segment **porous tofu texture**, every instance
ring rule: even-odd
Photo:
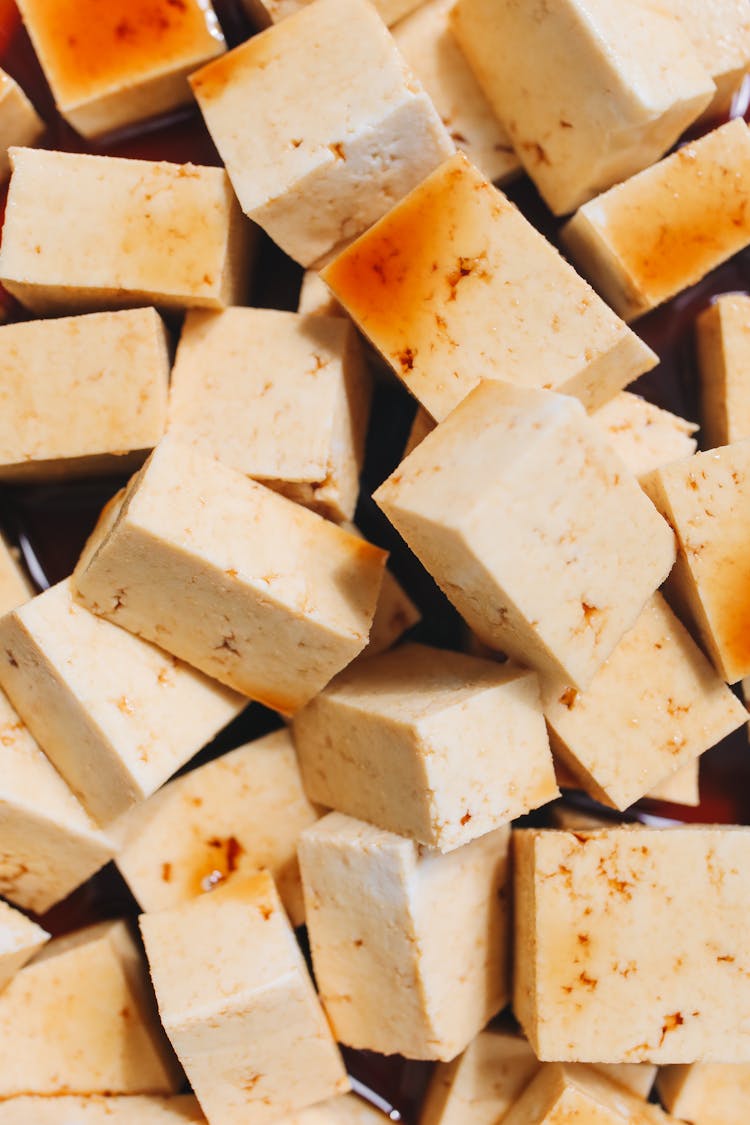
[[[73,578],[79,594],[92,610],[154,642],[222,682],[282,712],[291,713],[306,703],[365,647],[378,596],[386,553],[168,435],[119,499],[104,512],[82,555]]]
[[[0,992],[12,978],[48,940],[50,935],[38,925],[4,902],[0,901]]]
[[[31,311],[43,315],[148,305],[177,309],[197,306],[218,308],[243,302],[248,282],[250,227],[243,218],[224,169],[21,148],[10,149],[12,173],[0,251],[0,279],[6,289]]]
[[[567,214],[595,195],[657,161],[710,103],[717,90],[680,25],[636,3],[614,4],[607,0],[459,0],[452,14],[454,31],[493,109],[506,128],[524,167],[555,214]]]
[[[615,315],[548,242],[498,190],[460,152],[448,160],[352,245],[342,251],[321,273],[338,300],[416,398],[439,422],[483,379],[503,380],[524,387],[546,387],[578,396],[589,409],[601,405],[656,362],[655,354]]]
[[[0,181],[5,181],[10,174],[9,148],[13,146],[31,146],[41,136],[45,127],[25,93],[10,75],[0,68]]]
[[[525,830],[515,833],[515,943],[514,1010],[540,1059],[673,1063],[701,1060],[730,1062],[747,1058],[750,1029],[750,987],[746,971],[746,936],[750,910],[747,884],[750,867],[750,829],[697,827],[661,829],[616,827],[598,831]]]
[[[162,1021],[207,1118],[228,1125],[259,1125],[349,1089],[348,1079],[298,946],[268,873],[234,881],[179,907],[141,916],[140,922]]]
[[[668,1125],[676,1120],[666,1115],[657,1107],[646,1103],[605,1078],[592,1067],[579,1065],[567,1066],[554,1063],[542,1066],[538,1074],[503,1120],[503,1125],[566,1125],[576,1123],[588,1125]]]
[[[357,499],[371,399],[370,381],[358,336],[350,321],[342,317],[302,316],[295,313],[266,309],[234,308],[218,312],[192,311],[186,318],[172,375],[170,394],[169,432],[262,483],[338,522],[352,518]]]
[[[548,391],[518,388],[485,380],[419,445],[378,490],[373,497],[482,642],[545,675],[583,689],[639,615],[645,603],[671,570],[675,549],[673,535],[577,401]]]
[[[661,1100],[670,1113],[679,1118],[696,1122],[700,1125],[745,1125],[747,1118],[747,1107],[750,1102],[750,1064],[700,1063],[660,1067],[657,1079],[657,1089]]]
[[[672,461],[691,455],[698,448],[694,435],[699,426],[657,406],[636,394],[625,391],[617,395],[602,407],[592,413],[592,418],[600,427],[613,449],[631,472],[638,478]]]
[[[546,731],[539,707],[539,687],[536,675],[511,664],[503,665],[420,645],[408,644],[348,668],[294,718],[293,731],[306,791],[315,802],[448,852],[557,797],[558,793]]]
[[[420,848],[412,841],[333,812],[302,834],[299,853],[314,969],[321,998],[337,1039],[349,1046],[412,1058],[449,1060],[459,1054],[508,1000],[508,908],[506,892],[509,831],[502,827],[447,855]]]
[[[53,1098],[46,1097],[22,1096],[0,1102],[0,1125],[74,1125],[206,1125],[206,1121],[196,1099],[189,1095],[165,1097],[159,1096],[70,1096],[60,1095]]]
[[[306,267],[365,230],[455,150],[454,145],[430,99],[405,64],[378,13],[366,0],[317,0],[191,76],[191,84],[209,130],[229,174],[244,212],[264,229],[283,250]],[[317,91],[313,105],[310,89]]]
[[[750,172],[750,131],[741,117],[686,145],[663,160],[584,205],[562,230],[562,240],[577,266],[619,315],[629,321],[656,307],[698,281],[750,243],[750,211],[747,207],[746,185]]]
[[[750,297],[740,293],[730,293],[722,296],[696,319],[696,343],[701,382],[701,420],[706,447],[717,447],[750,437]]]

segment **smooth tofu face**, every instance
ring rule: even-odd
[[[267,309],[231,308],[218,313],[192,311],[186,319],[171,381],[169,432],[247,475],[337,521],[352,518],[357,498],[371,396],[370,382],[356,330],[346,318],[314,317]]]
[[[671,1114],[681,1119],[698,1121],[702,1125],[744,1125],[750,1097],[750,1064],[695,1063],[691,1065],[677,1065],[660,1068],[657,1080],[657,1089],[661,1100]]]
[[[509,201],[460,154],[445,163],[371,229],[323,269],[322,276],[346,310],[390,364],[409,390],[436,420],[441,420],[483,379],[500,379],[519,386],[552,388],[576,395],[590,408],[605,402],[636,376],[654,365],[654,354],[633,335]]]
[[[84,137],[96,136],[164,112],[190,100],[187,74],[225,49],[225,41],[211,3],[206,0],[107,0],[106,6],[92,0],[20,0],[21,13],[60,112]]]
[[[0,902],[0,991],[10,981],[15,973],[22,968],[49,938],[49,934],[21,913],[4,902]]]
[[[11,150],[12,176],[0,255],[0,277],[6,289],[30,310],[41,315],[154,304],[167,308],[220,307],[242,301],[247,281],[249,228],[241,215],[225,172],[216,168],[22,149]]]
[[[27,601],[34,593],[32,583],[22,568],[14,550],[9,547],[2,536],[0,536],[0,616]]]
[[[33,1122],[37,1125],[205,1125],[205,1119],[196,1098],[187,1095],[170,1097],[150,1096],[63,1096],[44,1098],[31,1096],[14,1098],[0,1103],[0,1125],[28,1125]]]
[[[575,263],[621,317],[630,321],[676,295],[748,245],[750,238],[750,213],[746,205],[746,185],[750,170],[750,132],[743,120],[736,118],[583,206],[563,229],[562,238]]]
[[[600,427],[613,449],[630,471],[638,478],[672,461],[689,456],[696,450],[697,443],[693,435],[699,426],[658,407],[637,395],[623,391],[593,413],[592,418]]]
[[[296,261],[308,266],[366,229],[455,149],[431,101],[405,65],[376,10],[364,0],[318,0],[193,75],[190,83],[245,213],[256,222]],[[309,90],[318,90],[313,109]]]
[[[438,1064],[431,1079],[420,1125],[489,1125],[502,1119],[537,1072],[540,1065],[527,1041],[518,1035],[492,1028],[479,1033],[463,1054],[451,1062]]]
[[[548,830],[517,832],[515,841],[516,937],[514,1009],[539,1058],[586,1059],[607,1062],[689,1062],[697,1059],[731,1061],[748,1057],[750,991],[744,971],[748,909],[747,880],[750,834],[743,828],[678,828],[661,830],[636,827],[571,833]]]
[[[651,799],[665,801],[676,804],[697,807],[700,803],[700,763],[698,759],[680,768],[651,789],[646,796]]]
[[[698,317],[696,323],[696,341],[701,381],[701,420],[706,444],[710,447],[717,447],[750,437],[750,298],[740,293],[732,293],[721,297]]]
[[[511,1125],[573,1125],[579,1123],[587,1125],[667,1125],[675,1120],[656,1107],[646,1104],[600,1074],[593,1067],[580,1065],[564,1066],[556,1064],[545,1064],[503,1121]]]
[[[45,127],[28,98],[18,84],[4,71],[0,69],[0,179],[5,180],[10,174],[10,163],[7,150],[13,146],[31,146],[41,136]]]

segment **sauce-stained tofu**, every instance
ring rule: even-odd
[[[578,401],[566,396],[486,381],[473,391],[433,433],[429,434],[375,493],[376,501],[482,642],[545,674],[583,689],[635,620],[674,563],[673,533],[611,450]]]
[[[90,609],[154,642],[223,683],[287,714],[304,705],[365,648],[377,601],[386,553],[168,435],[118,501],[105,510],[83,553],[73,580]]]
[[[344,1066],[318,1000],[300,950],[269,875],[265,873],[232,882],[179,907],[141,916],[140,922],[162,1022],[208,1119],[227,1125],[259,1125],[281,1119],[286,1114],[350,1089]]]
[[[0,615],[14,609],[33,596],[34,590],[33,585],[18,561],[16,550],[8,546],[3,536],[0,534]]]
[[[747,206],[746,186],[750,173],[750,131],[741,117],[724,125],[585,204],[563,228],[562,239],[573,260],[617,313],[629,321],[656,307],[698,281],[750,243],[750,210]]]
[[[170,363],[167,333],[156,311],[146,308],[0,326],[0,481],[30,480],[132,470],[165,431]]]
[[[0,901],[0,992],[12,978],[42,947],[48,940],[50,935],[30,919],[4,902]]]
[[[334,812],[302,834],[299,853],[314,968],[320,994],[337,1039],[350,1046],[413,1058],[450,1060],[460,1053],[508,1000],[508,907],[506,892],[509,829],[500,828],[447,855],[419,848],[414,842]]]
[[[540,1059],[665,1063],[746,1060],[750,1047],[750,982],[747,970],[747,930],[750,923],[750,829],[699,827],[659,829],[637,827],[592,831],[523,830],[515,833],[515,940],[514,1010]]]
[[[504,1125],[582,1125],[678,1125],[675,1119],[666,1115],[662,1110],[625,1091],[592,1067],[579,1065],[565,1066],[558,1063],[548,1063],[540,1068],[539,1072],[510,1111],[502,1120]]]
[[[53,1125],[206,1125],[206,1120],[196,1099],[188,1095],[177,1095],[169,1097],[140,1095],[124,1096],[61,1096],[47,1097],[21,1096],[0,1102],[0,1125]]]
[[[730,293],[722,296],[698,317],[696,323],[696,341],[701,383],[701,421],[706,446],[717,447],[750,437],[750,297],[740,293]]]
[[[638,477],[674,460],[691,455],[698,448],[694,435],[698,426],[651,403],[637,395],[624,391],[617,395],[602,407],[592,413],[592,418],[599,426],[614,450],[629,470]]]
[[[0,619],[0,683],[27,726],[89,813],[104,824],[153,792],[243,710],[248,702],[148,643],[90,612],[76,601],[68,579]]]
[[[192,311],[187,316],[179,344],[170,388],[169,431],[232,467],[337,522],[352,518],[357,500],[371,397],[370,381],[358,335],[348,318],[312,316],[267,309],[234,308],[220,312]]]
[[[248,280],[251,229],[242,215],[225,172],[218,168],[15,148],[11,150],[12,175],[0,250],[0,279],[6,289],[31,311],[43,315],[155,304],[166,308],[217,307],[242,303]]]
[[[25,93],[10,75],[0,69],[0,182],[5,181],[10,174],[10,162],[7,151],[14,146],[33,146],[34,142],[42,135],[45,127]]]
[[[442,420],[483,377],[525,386],[550,388],[579,397],[589,409],[603,404],[637,376],[655,365],[656,357],[602,301],[500,191],[492,186],[460,153],[445,163],[322,271],[323,278],[362,331],[382,353],[409,390],[437,421]]]
[[[262,29],[287,18],[309,4],[313,0],[241,0],[248,17],[257,28]],[[384,22],[390,27],[395,24],[425,0],[373,0],[374,6]]]
[[[746,1125],[748,1106],[750,1102],[750,1064],[695,1063],[669,1066],[660,1068],[657,1079],[657,1089],[660,1099],[668,1111],[677,1117],[702,1125]]]
[[[192,88],[245,213],[262,227],[280,247],[307,267],[365,230],[455,150],[454,145],[429,97],[408,69],[375,8],[364,0],[316,0],[191,76]],[[317,90],[314,109],[310,101],[310,89]]]
[[[294,718],[293,731],[306,791],[315,802],[446,852],[457,848],[558,796],[551,755],[539,701],[539,684],[535,674],[511,664],[502,664],[409,643],[383,655],[358,662],[343,673]]]

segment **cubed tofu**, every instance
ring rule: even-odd
[[[417,399],[437,421],[441,420],[483,379],[501,380],[521,386],[550,388],[578,396],[589,409],[601,405],[657,362],[654,353],[613,313],[518,209],[459,153],[446,162],[372,228],[337,256],[321,273],[339,301]]]
[[[304,271],[300,289],[297,312],[306,315],[325,316],[325,317],[346,315],[339,304],[332,295],[328,287],[317,271],[312,269]]]
[[[750,922],[750,829],[702,827],[654,829],[637,826],[595,831],[526,830],[515,833],[515,942],[514,1009],[539,1058],[616,1063],[647,1061],[659,1063],[747,1060],[750,1049],[750,980],[747,973],[747,929]]]
[[[452,14],[454,31],[495,113],[506,128],[521,161],[553,213],[560,215],[574,210],[591,197],[657,161],[711,102],[717,90],[682,28],[674,20],[632,3],[613,4],[608,0],[549,0],[520,3],[516,0],[459,0]]]
[[[662,1110],[625,1091],[592,1067],[578,1065],[568,1066],[552,1063],[543,1066],[512,1109],[502,1120],[504,1125],[566,1125],[580,1122],[589,1125],[667,1125],[672,1122],[678,1125],[675,1119],[666,1115]]]
[[[701,422],[706,444],[710,447],[717,447],[750,437],[750,297],[740,292],[722,295],[696,319],[696,341],[701,383]]]
[[[293,731],[306,791],[311,800],[445,852],[454,849],[559,796],[539,698],[537,675],[510,663],[503,665],[421,645],[408,644],[350,667],[294,717]]]
[[[0,328],[0,481],[24,481],[133,470],[163,435],[166,425],[170,360],[166,328],[154,309],[139,309],[12,324]]]
[[[357,499],[371,399],[370,380],[357,332],[347,318],[312,316],[259,308],[232,308],[220,312],[192,311],[186,317],[172,375],[168,431],[246,475],[335,521],[352,519]]]
[[[5,181],[10,174],[10,162],[7,150],[13,146],[32,146],[43,133],[45,126],[25,93],[12,77],[0,68],[0,182]]]
[[[693,807],[697,807],[700,803],[700,763],[698,758],[677,770],[651,789],[645,796],[650,799]]]
[[[284,1114],[347,1091],[350,1084],[300,951],[269,874],[265,873],[237,880],[178,907],[141,916],[140,922],[163,1024],[208,1119],[227,1125],[258,1125],[279,1120]]]
[[[212,681],[148,643],[90,612],[76,601],[68,579],[0,619],[0,684],[35,738],[89,813],[104,825],[153,792],[192,757],[247,705],[247,700]]]
[[[750,1064],[698,1063],[660,1067],[657,1079],[657,1090],[661,1101],[668,1111],[677,1117],[702,1125],[746,1125],[748,1105],[750,1105]]]
[[[512,1106],[538,1071],[540,1065],[527,1041],[518,1035],[501,1029],[491,1028],[480,1033],[460,1056],[448,1063],[438,1063],[433,1073],[419,1120],[421,1125],[497,1125]]]
[[[697,425],[667,411],[630,392],[623,391],[592,414],[592,418],[599,426],[612,447],[629,470],[638,478],[672,461],[691,455],[697,449],[697,442],[693,436],[698,429]]]
[[[311,0],[241,0],[248,17],[257,28],[262,29],[289,17],[313,1]],[[384,22],[390,27],[403,18],[425,0],[373,0],[374,6]]]
[[[432,417],[426,409],[420,405],[417,407],[402,455],[403,460],[418,446],[425,437],[435,429],[436,424]]]
[[[584,783],[585,790],[599,801],[621,811],[648,794],[658,785],[747,721],[746,709],[725,684],[658,592],[649,601],[632,629],[628,631],[595,675],[587,689],[581,692],[561,683],[548,680],[542,682],[542,707],[549,727],[553,751]]]
[[[171,1094],[181,1086],[181,1075],[158,1020],[141,954],[123,921],[103,922],[49,942],[40,955],[17,974],[0,995],[0,1030],[3,1046],[0,1062],[0,1100],[25,1094],[50,1096],[64,1094]]]
[[[365,648],[378,596],[386,553],[169,435],[159,445],[121,499],[106,509],[85,549],[74,576],[79,593],[90,609],[137,633],[231,687],[282,712],[291,713],[306,703]]]
[[[0,251],[0,281],[23,305],[40,315],[90,311],[155,304],[165,308],[220,307],[241,303],[247,290],[251,230],[240,210],[225,172],[218,168],[17,148],[10,149],[12,173]]]
[[[49,934],[30,919],[4,902],[0,901],[0,990],[2,990],[17,972],[38,952],[49,939]]]
[[[420,848],[412,841],[333,812],[303,833],[299,848],[308,930],[317,985],[337,1039],[349,1046],[413,1058],[450,1060],[462,1051],[508,1000],[508,905],[506,894],[509,831],[502,827],[447,855]]]
[[[583,689],[639,615],[649,597],[670,572],[675,552],[673,535],[576,399],[542,390],[524,389],[485,380],[419,445],[378,490],[373,497],[481,641],[545,675]]]
[[[677,542],[677,561],[665,588],[667,596],[682,618],[695,629],[703,646],[721,675],[729,683],[734,683],[750,673],[750,600],[747,593],[750,583],[750,495],[746,482],[750,480],[750,438],[721,448],[699,453],[664,467],[642,479],[644,487],[656,506],[675,531]]]
[[[700,773],[700,759],[695,759],[677,770],[655,786],[646,794],[644,798],[689,806],[698,806],[700,802],[699,777]],[[552,823],[556,827],[574,829],[580,827],[609,827],[613,822],[613,816],[602,816],[559,803],[553,807]],[[553,756],[558,786],[562,789],[581,790],[594,797],[594,786],[583,772],[576,773],[558,757]]]
[[[392,573],[387,568],[383,573],[381,588],[370,632],[369,642],[363,654],[368,656],[377,655],[388,650],[409,630],[421,621],[421,612]]]
[[[50,1097],[21,1096],[0,1102],[0,1125],[95,1125],[206,1125],[206,1120],[196,1099],[188,1095],[177,1095],[169,1097],[141,1095],[123,1096],[62,1096]]]
[[[30,579],[22,568],[18,559],[18,550],[10,547],[0,533],[0,615],[16,608],[33,596],[34,589]]]
[[[747,207],[746,184],[750,175],[750,131],[741,117],[684,146],[658,163],[585,204],[563,228],[562,239],[574,262],[618,314],[630,322],[697,282],[750,243],[750,211]]]
[[[354,1094],[348,1094],[316,1104],[282,1119],[278,1125],[384,1125],[384,1114]]]
[[[192,88],[245,213],[262,227],[283,250],[301,264],[308,267],[368,228],[456,148],[427,94],[408,69],[378,13],[367,0],[316,0],[191,76]],[[312,104],[309,91],[317,91]]]

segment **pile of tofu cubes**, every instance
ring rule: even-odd
[[[436,1063],[418,1125],[667,1125],[746,1125],[750,1093],[750,828],[625,825],[617,815],[647,795],[696,805],[699,756],[748,720],[733,686],[750,675],[750,297],[727,293],[696,319],[704,452],[696,452],[695,426],[624,389],[658,362],[631,324],[750,245],[750,131],[730,110],[750,65],[750,7],[733,0],[245,0],[259,33],[229,51],[209,0],[107,0],[107,5],[19,0],[19,8],[60,114],[87,140],[197,100],[222,168],[51,150],[35,108],[8,75],[0,86],[1,173],[10,178],[0,257],[0,281],[25,314],[0,327],[0,482],[13,484],[134,473],[104,509],[72,575],[36,596],[7,548],[0,564],[0,1125],[272,1125],[378,1125],[384,1114],[351,1091],[340,1046]],[[419,405],[403,460],[374,493],[375,502],[466,623],[466,651],[447,651],[403,639],[421,613],[355,525],[374,374],[401,382]],[[124,918],[53,938],[35,921],[113,859],[141,907],[140,939]],[[298,313],[247,306],[258,227],[306,271]],[[279,713],[278,730],[189,770],[182,768],[253,700]],[[564,258],[495,185],[525,172],[561,225]],[[557,800],[562,782],[612,810],[592,819],[559,802],[519,829],[512,822]],[[294,931],[306,924],[314,979]]]

